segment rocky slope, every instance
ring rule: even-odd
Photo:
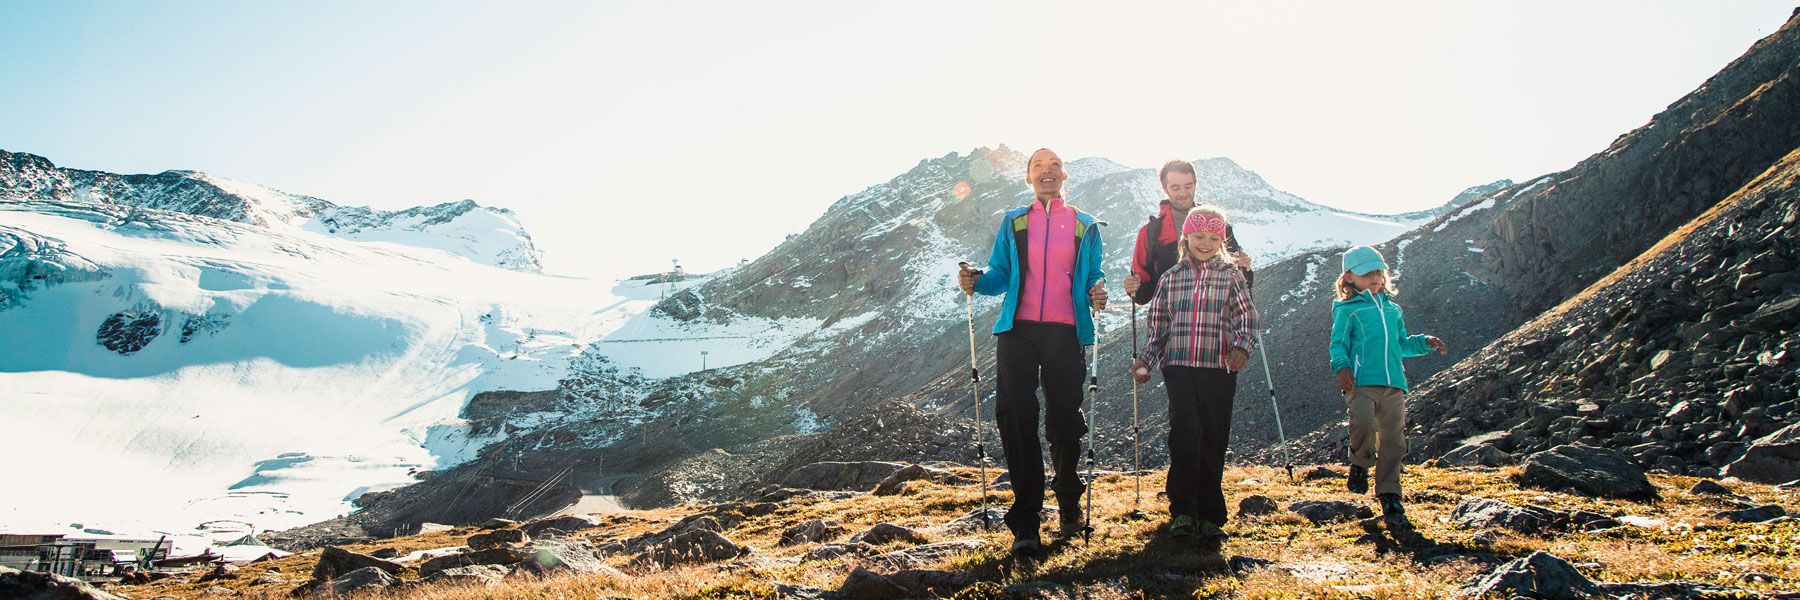
[[[1800,318],[1800,247],[1791,236],[1800,216],[1800,149],[1795,150],[1752,182],[1600,282],[1439,375],[1416,393],[1411,409],[1414,419],[1431,424],[1413,451],[1419,457],[1437,456],[1468,438],[1523,457],[1560,443],[1580,442],[1622,448],[1639,463],[1669,472],[1706,476],[1728,474],[1777,484],[1800,478],[1800,461],[1762,463],[1756,456],[1738,463],[1760,437],[1800,452],[1800,439],[1770,435],[1800,420],[1800,386],[1795,365]]]

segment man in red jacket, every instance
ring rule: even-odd
[[[1160,276],[1178,262],[1177,245],[1180,238],[1180,228],[1188,212],[1195,206],[1196,174],[1192,164],[1182,160],[1174,160],[1165,164],[1159,172],[1159,179],[1167,196],[1160,204],[1159,213],[1151,218],[1139,231],[1132,261],[1132,273],[1123,279],[1124,289],[1136,304],[1147,304],[1154,297]],[[1227,231],[1226,250],[1243,273],[1247,283],[1253,283],[1250,256],[1244,252],[1233,232],[1229,225]]]

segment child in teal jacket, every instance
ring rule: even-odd
[[[1388,266],[1376,248],[1358,245],[1343,254],[1343,273],[1336,284],[1337,300],[1333,304],[1330,361],[1341,391],[1346,394],[1350,436],[1348,489],[1356,493],[1367,493],[1369,469],[1374,467],[1377,497],[1385,517],[1391,520],[1404,520],[1399,475],[1403,458],[1408,448],[1404,437],[1406,380],[1401,359],[1428,354],[1434,349],[1442,355],[1448,352],[1443,340],[1427,335],[1409,335],[1401,308],[1391,299],[1399,292],[1388,284]]]

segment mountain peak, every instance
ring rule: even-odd
[[[122,174],[61,168],[43,156],[0,150],[0,199],[108,204],[175,212],[274,229],[299,229],[362,241],[380,241],[444,250],[481,263],[524,272],[539,272],[541,256],[511,210],[483,206],[469,199],[389,212],[363,207],[344,207],[316,197],[292,194],[254,183],[226,178],[196,170],[172,169],[153,174]],[[451,222],[469,218],[480,222],[460,225]]]

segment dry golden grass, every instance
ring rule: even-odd
[[[1605,500],[1519,487],[1511,480],[1517,471],[1476,472],[1412,466],[1404,478],[1413,530],[1391,530],[1375,521],[1313,526],[1292,513],[1236,518],[1226,528],[1234,535],[1224,554],[1271,560],[1280,565],[1235,578],[1223,571],[1223,558],[1203,556],[1175,546],[1160,535],[1165,504],[1155,496],[1164,483],[1162,473],[1145,475],[1142,505],[1151,520],[1128,520],[1134,501],[1130,475],[1101,476],[1094,496],[1096,533],[1087,546],[1076,540],[1032,568],[1014,565],[1004,554],[1011,537],[1002,531],[952,536],[934,528],[979,506],[979,487],[915,482],[905,494],[887,497],[861,496],[840,500],[796,499],[771,514],[750,518],[724,534],[756,550],[750,557],[721,564],[691,565],[653,572],[633,571],[628,555],[608,561],[632,576],[625,580],[593,575],[511,579],[501,588],[422,586],[382,596],[434,600],[501,598],[773,598],[777,582],[834,590],[861,561],[852,559],[800,563],[798,559],[815,545],[776,546],[782,529],[810,519],[835,519],[853,533],[885,521],[918,528],[935,541],[976,538],[990,542],[986,549],[946,559],[934,567],[974,573],[983,583],[959,592],[958,598],[996,598],[1005,585],[1037,581],[1073,585],[1086,597],[1385,598],[1434,598],[1447,596],[1486,567],[1465,556],[1483,551],[1505,559],[1542,549],[1574,562],[1589,576],[1603,581],[1700,580],[1768,593],[1800,587],[1800,524],[1731,524],[1710,516],[1725,507],[1720,500],[1686,495],[1693,478],[1652,476],[1665,497],[1652,503]],[[1456,503],[1469,494],[1523,504],[1661,519],[1668,526],[1540,537],[1453,529],[1446,518]],[[1368,500],[1343,490],[1341,478],[1288,483],[1281,469],[1262,467],[1232,467],[1226,477],[1230,505],[1251,494],[1267,495],[1281,505],[1304,499]],[[239,578],[220,583],[248,598],[283,598],[309,575],[315,552],[246,567]],[[699,507],[609,515],[606,526],[581,534],[596,542],[618,540],[662,528]],[[364,552],[388,546],[407,551],[456,545],[471,529],[351,547]],[[114,589],[132,598],[199,597],[211,584],[167,584]],[[1764,502],[1792,503],[1792,498],[1767,486],[1735,484],[1736,491]],[[289,579],[281,584],[250,585],[272,565]],[[1745,582],[1745,573],[1762,573],[1775,581]]]

